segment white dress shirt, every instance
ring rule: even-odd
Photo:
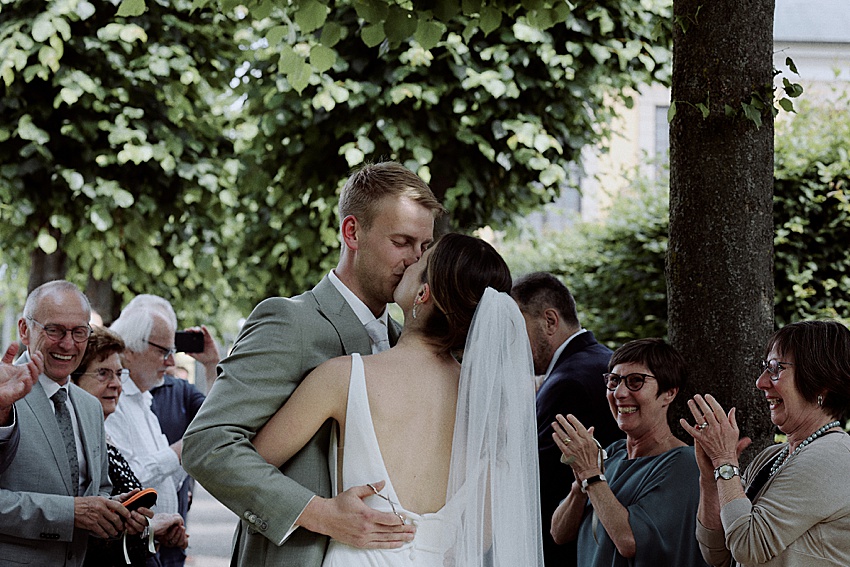
[[[166,437],[162,432],[158,419],[150,408],[152,399],[150,392],[141,392],[130,377],[126,376],[122,382],[123,390],[114,413],[106,418],[105,427],[109,442],[115,446],[127,460],[132,470],[145,488],[154,488],[158,494],[155,512],[178,513],[177,490],[186,474],[182,468],[175,452],[170,448]]]
[[[588,329],[582,328],[572,335],[563,342],[553,354],[552,358],[545,373],[542,381],[544,381],[548,378],[552,371],[559,358],[566,347],[573,339],[581,334],[586,333]]]
[[[360,298],[355,295],[335,274],[332,269],[329,274],[329,279],[334,286],[340,293],[352,309],[360,321],[365,327],[375,320],[379,321],[385,328],[388,334],[388,312],[385,306],[382,313],[376,318],[371,311]],[[379,353],[379,349],[377,344],[370,334],[370,340],[373,354]]]

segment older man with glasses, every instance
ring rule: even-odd
[[[149,390],[160,383],[168,366],[174,365],[174,338],[176,324],[158,310],[145,305],[136,306],[131,304],[125,308],[109,329],[120,336],[125,343],[124,366],[129,372],[129,377],[122,380],[123,393],[114,412],[105,421],[106,431],[115,447],[123,454],[143,486],[156,489],[158,493],[157,512],[178,513],[178,490],[186,475],[181,465],[182,440],[169,445],[157,418],[151,409],[152,396]]]
[[[132,533],[141,533],[148,521],[136,512],[131,514],[120,502],[127,495],[121,495],[114,500],[108,498],[112,488],[107,473],[108,466],[102,409],[94,398],[70,382],[69,376],[82,360],[91,331],[89,325],[90,303],[76,286],[66,281],[53,281],[36,288],[28,297],[18,327],[22,343],[28,348],[17,362],[30,373],[35,368],[39,375],[26,396],[14,402],[13,427],[17,428],[20,439],[7,469],[0,476],[0,556],[5,562],[19,564],[79,566],[83,563],[90,533],[98,537],[115,537],[127,529]]]

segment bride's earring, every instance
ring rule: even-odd
[[[415,300],[413,305],[412,312],[412,318],[415,319],[416,319],[417,315],[416,310],[419,303],[416,301]]]

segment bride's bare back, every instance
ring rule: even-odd
[[[363,357],[369,403],[377,439],[391,481],[404,508],[420,514],[438,511],[445,503],[455,417],[460,364],[448,354],[440,355],[413,339],[412,344],[398,346],[380,354]],[[327,419],[335,419],[339,424],[344,439],[346,412],[351,371],[351,357],[339,357],[322,364],[309,374],[286,402],[252,440],[258,451],[267,461],[279,467],[303,447]],[[374,482],[390,479],[375,478]]]
[[[448,355],[439,356],[429,351],[402,347],[373,356],[364,357],[363,362],[370,409],[379,447],[393,485],[403,507],[419,514],[439,511],[445,504],[455,418],[460,365]]]

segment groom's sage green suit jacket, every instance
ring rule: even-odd
[[[314,289],[293,298],[271,298],[260,303],[247,320],[231,352],[219,365],[219,376],[184,437],[183,467],[212,494],[242,519],[234,537],[234,565],[245,567],[280,566],[320,567],[328,539],[299,527],[283,542],[283,539],[313,495],[328,497],[331,493],[328,458],[332,421],[328,421],[303,449],[279,469],[267,463],[254,449],[251,439],[289,397],[306,374],[328,359],[353,353],[371,354],[371,344],[366,330],[346,301],[326,276]],[[391,323],[389,331],[390,343],[398,338],[398,327]]]

